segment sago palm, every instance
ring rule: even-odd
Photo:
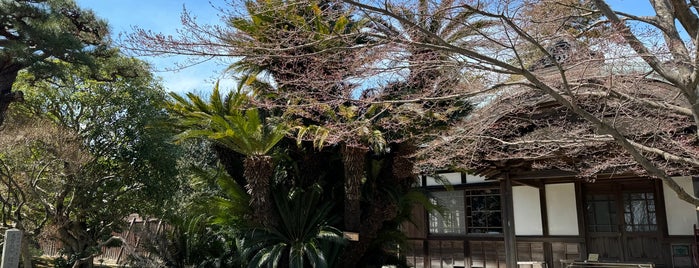
[[[469,78],[463,71],[466,64],[458,57],[419,45],[431,42],[436,38],[460,46],[476,47],[481,46],[475,38],[493,24],[489,21],[478,18],[473,11],[459,7],[459,2],[452,0],[433,1],[421,0],[414,5],[388,5],[392,12],[400,16],[401,20],[392,21],[376,20],[380,26],[376,28],[389,38],[397,38],[408,44],[405,48],[407,57],[400,60],[406,61],[408,73],[404,83],[398,87],[388,88],[389,98],[401,98],[408,94],[418,94],[445,95],[450,93],[459,82]]]
[[[217,85],[211,95],[208,103],[192,93],[187,94],[188,99],[173,93],[171,94],[174,100],[169,107],[171,111],[179,116],[179,124],[183,130],[177,137],[178,139],[199,138],[208,139],[245,156],[244,163],[244,176],[247,182],[246,188],[250,196],[250,205],[253,210],[253,221],[258,224],[268,226],[272,224],[271,207],[269,195],[270,179],[273,173],[273,159],[268,153],[286,134],[287,128],[281,123],[272,118],[265,118],[261,116],[257,109],[247,107],[248,96],[241,90],[233,92],[222,98]]]
[[[242,255],[249,260],[248,267],[285,267],[296,268],[313,267],[318,268],[333,267],[336,263],[341,247],[345,241],[340,231],[330,225],[329,219],[332,203],[321,203],[320,197],[322,190],[318,184],[314,184],[309,190],[294,189],[287,191],[280,189],[275,190],[273,197],[276,210],[280,217],[280,221],[278,225],[272,228],[252,229],[245,233],[240,241],[239,248],[243,250]]]
[[[263,73],[268,74],[279,83],[277,88],[267,87],[262,97],[272,98],[277,101],[304,102],[321,102],[339,97],[346,98],[349,94],[336,92],[334,87],[322,92],[318,92],[319,88],[313,88],[313,82],[298,86],[298,81],[312,81],[327,73],[342,73],[341,77],[348,76],[351,68],[343,60],[350,58],[357,59],[359,55],[354,55],[352,50],[337,48],[346,48],[368,42],[360,30],[367,20],[354,20],[344,6],[336,2],[324,0],[305,1],[287,0],[274,0],[270,1],[246,1],[249,18],[234,18],[231,23],[245,38],[236,39],[232,42],[238,46],[263,47],[267,45],[275,47],[287,45],[287,48],[270,57],[264,58],[257,56],[247,57],[232,66],[231,70],[253,76]],[[343,162],[345,167],[346,197],[345,229],[358,231],[360,222],[360,192],[361,180],[364,176],[364,166],[367,150],[362,144],[355,146],[342,144]],[[320,115],[309,115],[308,109],[300,112],[290,109],[283,111],[288,114],[300,113],[292,116],[305,118],[306,123],[315,124],[344,119],[334,115],[343,113],[342,109],[347,107],[341,106],[330,112],[334,116]],[[321,126],[309,125],[298,128],[300,139],[313,129],[317,130],[322,129],[321,134],[316,133],[314,141],[323,141],[329,132]],[[319,69],[314,69],[305,55],[319,55],[330,61]],[[310,79],[301,76],[310,72],[314,77]],[[297,96],[292,94],[303,93]]]
[[[232,46],[247,50],[245,56],[229,68],[234,72],[254,75],[262,73],[268,74],[276,83],[275,91],[262,94],[272,100],[299,102],[326,101],[349,96],[350,88],[341,85],[341,80],[351,75],[354,70],[345,60],[351,58],[357,60],[361,57],[356,50],[346,49],[366,42],[366,36],[360,31],[364,21],[353,20],[343,4],[336,1],[320,0],[305,1],[291,0],[250,0],[245,2],[247,17],[231,17],[229,24],[236,29],[236,34],[229,41]]]

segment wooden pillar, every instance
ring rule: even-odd
[[[422,267],[431,267],[431,262],[429,248],[429,240],[423,240],[423,250],[424,254],[423,263],[424,266]]]
[[[547,209],[546,188],[546,184],[540,181],[538,185],[540,200],[541,218],[542,222],[543,236],[547,238],[551,235],[549,233],[548,218],[549,213]],[[548,241],[543,242],[544,258],[545,262],[547,263],[547,267],[554,267],[555,263],[554,262],[552,242],[547,240]]]
[[[502,182],[501,180],[501,192],[503,209],[502,213],[505,248],[506,262],[507,267],[517,267],[517,247],[515,229],[514,213],[513,208],[513,203],[512,182],[509,176],[507,174]]]
[[[587,259],[588,255],[587,248],[587,235],[585,219],[585,215],[586,211],[584,203],[585,201],[585,197],[582,189],[583,187],[582,183],[578,181],[579,182],[575,182],[576,202],[576,206],[578,221],[578,235],[583,241],[579,246],[580,259]]]

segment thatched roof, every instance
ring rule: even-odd
[[[540,90],[521,85],[514,85],[504,90],[488,104],[478,110],[464,122],[429,145],[419,155],[422,160],[420,164],[423,168],[464,169],[491,178],[498,177],[506,173],[529,171],[556,170],[572,172],[582,177],[591,177],[601,174],[630,174],[645,175],[645,171],[610,137],[568,109]],[[662,81],[631,75],[608,75],[600,68],[588,68],[584,71],[573,72],[568,78],[569,84],[578,86],[571,88],[573,96],[567,98],[594,115],[613,125],[629,139],[640,144],[665,150],[674,154],[695,159],[699,157],[699,149],[695,140],[696,126],[690,116],[666,108],[649,106],[628,98],[632,97],[662,105],[689,108],[682,95],[678,95],[678,91]],[[687,175],[696,172],[695,168],[687,164],[666,161],[657,155],[645,153],[651,160],[670,175]],[[552,73],[540,76],[550,85],[560,85],[560,75],[555,71],[547,70]]]

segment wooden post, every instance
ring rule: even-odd
[[[547,238],[550,236],[549,229],[548,215],[546,191],[546,183],[540,182],[538,187],[539,191],[540,200],[541,218],[542,222],[543,236]],[[552,242],[547,240],[547,241],[543,242],[544,259],[548,267],[554,267],[554,263]]]
[[[133,217],[129,225],[129,227],[125,233],[125,236],[123,237],[127,242],[128,244],[129,240],[129,236],[136,219],[136,217]],[[121,260],[122,256],[124,252],[124,248],[129,245],[124,245],[122,244],[119,251],[116,261],[117,264],[119,264]]]
[[[501,184],[502,205],[503,209],[502,213],[505,248],[506,262],[506,266],[514,268],[517,267],[517,249],[513,204],[512,183],[509,174],[507,174]]]
[[[587,243],[587,234],[585,220],[584,221],[586,211],[584,203],[585,199],[582,188],[583,188],[582,183],[578,181],[579,182],[575,182],[576,201],[576,205],[578,225],[578,236],[582,239],[583,243],[579,245],[579,253],[581,259],[587,259],[588,255],[586,243]]]

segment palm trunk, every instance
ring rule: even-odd
[[[270,156],[258,155],[246,157],[244,163],[245,167],[244,171],[244,175],[247,180],[246,190],[250,196],[250,206],[252,209],[252,222],[260,226],[270,227],[275,225],[274,215],[272,215],[272,205],[270,191],[271,178],[273,174],[274,170],[272,158]]]
[[[385,222],[392,220],[398,215],[398,205],[396,200],[387,195],[382,194],[378,191],[371,191],[375,193],[365,211],[366,217],[361,219],[359,231],[360,235],[359,241],[348,245],[343,254],[343,267],[352,268],[357,267],[364,256],[372,245],[373,240],[377,238],[379,232],[383,227]],[[399,192],[405,192],[410,188],[415,178],[411,156],[415,151],[415,146],[408,144],[401,144],[392,148],[393,153],[386,157],[384,164],[381,168],[380,174],[372,184],[366,187],[378,188],[381,185],[391,185],[391,187],[397,188]]]
[[[343,145],[341,153],[344,167],[345,183],[344,185],[345,191],[344,224],[347,231],[359,231],[361,211],[360,212],[361,189],[361,181],[365,174],[365,157],[368,150],[365,148]]]

